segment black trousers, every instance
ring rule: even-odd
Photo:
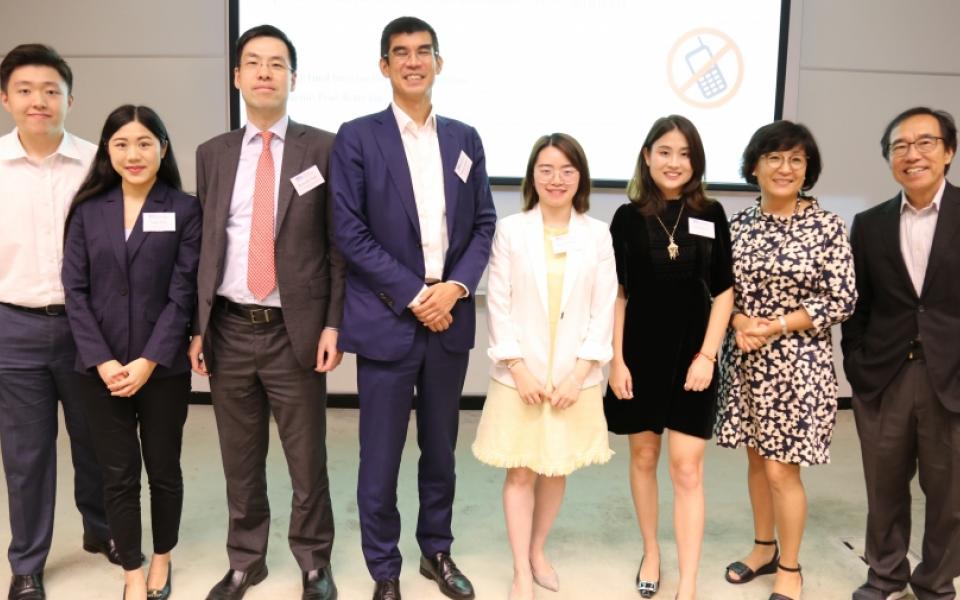
[[[190,387],[190,372],[162,378],[152,378],[131,398],[112,397],[99,376],[84,376],[82,386],[87,416],[104,482],[104,501],[110,529],[125,571],[141,567],[141,541],[142,535],[140,497],[141,465],[145,464],[150,488],[153,553],[163,554],[172,550],[177,544],[183,501],[183,482],[180,464],[183,427],[186,419]]]
[[[878,399],[868,403],[853,397],[853,405],[862,451],[868,502],[866,542],[866,558],[869,564],[868,583],[885,594],[902,588],[909,582],[918,600],[953,600],[957,594],[952,580],[960,575],[960,432],[960,414],[949,413],[938,400],[929,380],[924,361],[911,361],[904,365]],[[925,517],[921,561],[911,573],[907,558],[911,529],[911,504],[910,482],[917,473],[925,499]]]
[[[249,571],[265,560],[271,520],[267,491],[266,464],[271,414],[276,423],[291,482],[292,495],[288,540],[291,550],[302,571],[322,568],[329,564],[334,536],[334,528],[326,460],[326,407],[325,376],[298,363],[283,322],[257,324],[219,308],[214,311],[208,331],[213,349],[212,371],[210,377],[211,394],[217,425],[226,482],[229,511],[227,550],[231,569]]]

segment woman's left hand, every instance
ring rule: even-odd
[[[108,386],[112,396],[123,397],[129,397],[135,394],[147,381],[152,374],[156,366],[156,362],[142,357],[136,359],[124,366],[127,376],[113,383]]]
[[[582,386],[582,381],[577,381],[574,375],[570,375],[558,386],[549,391],[550,403],[554,408],[561,410],[565,409],[573,405],[578,399]]]
[[[698,354],[694,359],[688,368],[686,379],[684,385],[684,390],[697,392],[705,390],[710,385],[714,371],[714,363],[701,354]]]

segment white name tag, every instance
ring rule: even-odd
[[[552,237],[552,245],[554,254],[564,254],[577,248],[576,240],[570,233]]]
[[[154,213],[146,212],[142,214],[142,224],[144,232],[172,232],[176,231],[175,213],[171,212],[164,212]]]
[[[461,150],[455,169],[455,172],[462,181],[466,183],[468,177],[472,166],[472,160]]]
[[[714,239],[715,237],[715,227],[713,222],[703,220],[689,217],[688,222],[689,234]]]
[[[301,196],[317,187],[325,182],[325,180],[316,165],[314,165],[301,173],[292,177],[291,181],[297,192]]]

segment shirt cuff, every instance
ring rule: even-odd
[[[454,280],[448,280],[449,283],[455,284],[461,287],[463,291],[461,298],[469,298],[470,294],[469,290],[466,285],[458,281]]]
[[[411,302],[406,307],[411,309],[416,307],[421,304],[421,297],[426,290],[428,289],[428,285],[424,285],[421,289]]]

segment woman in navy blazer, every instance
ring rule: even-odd
[[[170,553],[177,542],[183,495],[180,450],[189,394],[188,326],[194,310],[201,231],[201,209],[198,200],[181,192],[180,178],[166,129],[153,109],[125,104],[108,115],[90,173],[74,199],[68,215],[62,275],[69,321],[78,349],[77,369],[89,375],[83,382],[88,419],[103,474],[108,521],[125,571],[124,599],[167,598],[170,594]],[[141,450],[150,486],[154,553],[147,576],[142,570],[140,504]]]

